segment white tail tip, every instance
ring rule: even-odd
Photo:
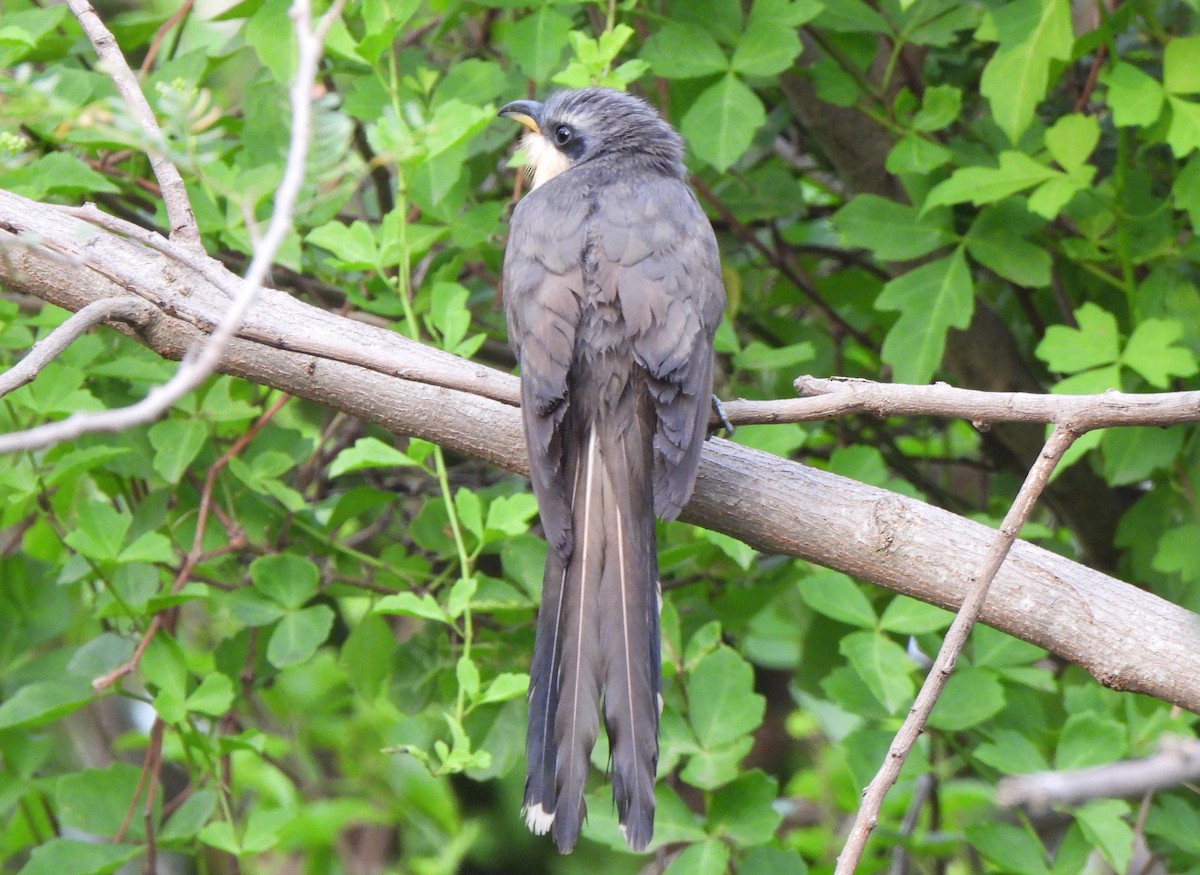
[[[531,832],[537,835],[543,835],[549,832],[554,822],[555,816],[554,812],[546,812],[540,803],[528,807],[525,812],[526,825]]]

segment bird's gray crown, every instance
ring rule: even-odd
[[[544,103],[539,121],[541,134],[570,160],[571,166],[612,157],[622,162],[626,169],[639,166],[682,178],[684,174],[682,139],[649,103],[633,95],[605,88],[587,88],[555,92]]]

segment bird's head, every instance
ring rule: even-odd
[[[497,115],[514,119],[529,128],[522,141],[536,188],[563,172],[587,162],[617,160],[622,169],[653,171],[683,178],[683,141],[648,103],[630,94],[603,88],[587,88],[554,93],[543,103],[530,100],[513,101],[501,108]]]

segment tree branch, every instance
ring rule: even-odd
[[[188,248],[197,251],[203,251],[199,232],[182,177],[172,162],[159,149],[166,144],[153,111],[141,90],[137,80],[125,59],[113,35],[104,24],[88,0],[67,0],[68,5],[95,49],[105,70],[113,81],[133,117],[138,123],[152,145],[148,153],[152,168],[159,183],[170,227],[170,235]]]
[[[1056,425],[1034,467],[1030,470],[978,570],[968,581],[969,589],[944,639],[938,655],[878,772],[863,793],[863,799],[836,867],[835,875],[851,875],[857,868],[869,837],[875,828],[884,798],[897,779],[910,751],[921,733],[952,673],[957,660],[982,609],[991,586],[1057,464],[1080,433],[1070,428]]]
[[[35,344],[22,360],[6,372],[0,375],[0,397],[32,381],[41,370],[88,330],[103,322],[114,320],[129,322],[139,322],[150,314],[151,307],[138,299],[126,297],[102,299],[87,305],[71,316],[42,340]]]
[[[416,436],[517,472],[526,470],[525,450],[516,403],[516,378],[405,339],[393,332],[331,314],[266,288],[254,315],[220,360],[221,371],[330,406],[400,434]],[[965,571],[980,564],[996,531],[924,503],[715,438],[705,448],[696,492],[683,519],[730,535],[766,553],[797,556],[945,608],[957,611],[966,596]],[[997,576],[979,618],[982,622],[1046,649],[1094,674],[1105,686],[1148,694],[1200,714],[1200,618],[1177,605],[1033,545],[1017,541]],[[132,239],[111,233],[52,207],[0,191],[0,283],[74,311],[111,296],[162,302],[139,327],[118,327],[164,357],[178,358],[206,332],[173,307],[184,301],[198,319],[225,310],[229,298],[204,277]],[[387,372],[342,360],[341,353],[350,348],[372,351],[372,364],[386,364]]]
[[[1003,806],[1027,806],[1037,811],[1046,810],[1056,805],[1074,805],[1101,798],[1137,797],[1163,789],[1200,779],[1200,741],[1176,739],[1152,756],[1075,770],[1042,772],[1001,778],[997,788],[996,801]]]
[[[1013,392],[989,392],[956,388],[945,384],[919,385],[884,383],[861,379],[802,376],[794,382],[800,398],[763,401],[724,401],[725,414],[734,425],[769,424],[822,420],[857,413],[886,417],[925,415],[964,419],[978,426],[1001,422],[1061,424],[1082,432],[1100,428],[1124,426],[1169,426],[1200,421],[1200,391],[1132,394],[1113,391],[1092,395],[1061,395]]]
[[[189,350],[176,372],[166,383],[152,387],[143,399],[127,407],[91,413],[78,412],[65,419],[0,437],[0,452],[43,448],[90,433],[119,431],[155,420],[176,400],[199,386],[215,370],[228,343],[237,333],[254,304],[277,251],[292,228],[293,209],[304,180],[305,165],[312,133],[312,89],[322,52],[324,36],[346,0],[337,0],[313,28],[308,0],[294,0],[291,15],[295,24],[298,48],[297,67],[290,90],[292,117],[288,150],[283,176],[274,196],[272,215],[262,239],[258,243],[245,275],[227,308],[214,319],[215,331],[195,350]],[[124,81],[144,101],[131,73],[110,35],[86,0],[69,0],[87,29],[100,53],[110,65],[119,89]],[[123,92],[128,102],[132,100],[131,94]]]

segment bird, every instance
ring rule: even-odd
[[[548,548],[530,672],[523,813],[534,834],[550,833],[560,852],[572,852],[586,816],[585,785],[602,715],[610,747],[609,769],[620,827],[629,848],[642,852],[652,840],[661,694],[660,605],[655,518],[675,519],[691,497],[708,428],[713,379],[713,337],[726,305],[716,234],[686,179],[683,139],[648,103],[628,93],[596,87],[555,92],[542,103],[524,99],[505,104],[497,114],[527,126],[522,141],[532,185],[512,210],[502,272],[507,328],[521,374],[521,409],[532,483]]]

